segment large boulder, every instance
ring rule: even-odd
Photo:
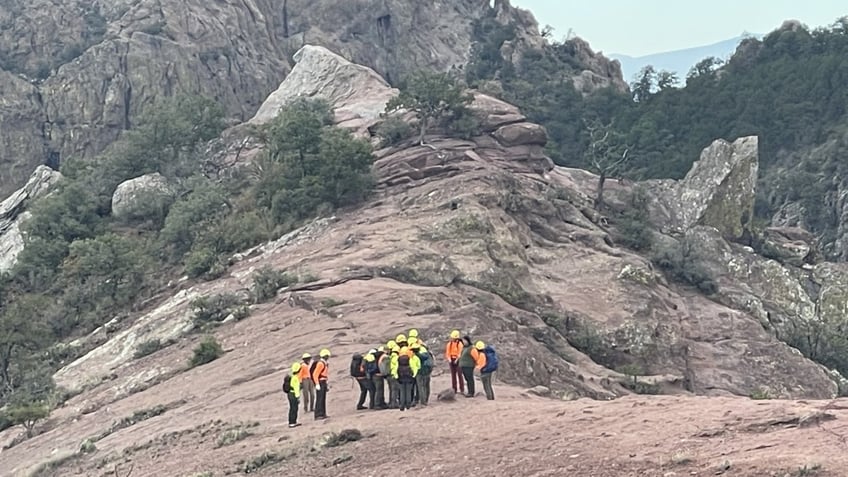
[[[801,266],[814,263],[819,259],[815,236],[811,233],[801,228],[795,227],[769,227],[764,230],[762,238],[762,248],[761,253],[765,256],[779,261],[784,264],[794,266]]]
[[[334,108],[337,123],[342,126],[350,125],[357,128],[366,127],[376,121],[385,110],[386,102],[399,93],[373,70],[367,67],[355,64],[321,46],[306,45],[294,55],[296,66],[275,92],[268,97],[251,120],[250,124],[263,124],[271,121],[287,104],[298,98],[317,98],[325,100]]]
[[[144,216],[146,211],[150,211],[151,207],[157,207],[168,203],[172,200],[174,193],[173,188],[165,177],[158,173],[152,173],[125,181],[118,185],[112,197],[111,205],[112,213],[116,218],[130,218],[134,216]]]
[[[18,256],[24,247],[24,240],[20,227],[21,223],[27,219],[29,215],[24,209],[33,201],[45,195],[54,187],[58,180],[62,177],[60,173],[45,166],[39,166],[31,175],[26,184],[3,201],[0,205],[0,273],[10,270],[15,264]]]
[[[732,143],[719,139],[703,150],[699,161],[695,162],[688,174],[680,181],[667,180],[649,181],[645,183],[653,198],[651,213],[652,219],[665,233],[682,234],[695,225],[713,226],[725,237],[738,240],[749,233],[752,221],[758,168],[758,139],[755,135],[738,139]]]

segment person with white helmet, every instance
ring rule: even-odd
[[[298,377],[299,376],[302,388],[303,412],[314,412],[315,400],[315,385],[311,378],[311,370],[314,369],[311,355],[308,353],[303,353],[301,367]]]
[[[316,364],[311,374],[312,380],[315,384],[316,394],[316,402],[314,411],[316,420],[327,419],[326,402],[326,395],[329,389],[328,384],[329,370],[328,361],[331,354],[328,349],[322,349],[319,354],[319,360]]]

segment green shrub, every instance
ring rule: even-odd
[[[381,147],[387,147],[397,145],[411,138],[414,134],[414,132],[409,124],[396,116],[391,116],[377,126],[375,133],[381,138]]]
[[[189,363],[191,368],[207,364],[219,358],[224,354],[224,350],[215,338],[211,336],[206,336],[194,350],[194,353]]]
[[[698,263],[689,247],[685,245],[676,244],[668,247],[663,247],[655,250],[651,258],[652,262],[662,269],[674,280],[680,283],[691,285],[696,287],[702,292],[708,295],[715,294],[718,290],[718,286],[703,266]]]
[[[193,320],[196,326],[202,327],[222,322],[231,314],[238,320],[245,318],[249,315],[249,309],[242,299],[236,295],[231,293],[224,293],[211,296],[204,296],[197,298],[191,302],[191,307],[194,312]]]
[[[136,349],[134,354],[134,358],[139,359],[154,353],[159,350],[163,348],[163,343],[158,339],[152,339],[141,343]]]
[[[191,278],[201,277],[211,271],[220,261],[218,254],[209,247],[201,246],[192,249],[186,257],[184,262],[185,268],[185,273]]]
[[[276,296],[277,290],[294,284],[298,281],[296,276],[288,274],[281,270],[274,269],[268,266],[264,266],[255,272],[253,276],[253,284],[251,290],[252,295],[255,303],[262,303],[267,301]]]

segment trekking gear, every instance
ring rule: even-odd
[[[491,373],[497,371],[499,362],[498,357],[495,350],[493,346],[489,345],[484,348],[484,353],[486,357],[486,365],[481,369],[481,373]]]
[[[291,380],[292,376],[288,374],[284,377],[284,379],[282,385],[282,390],[285,394],[289,394],[292,390],[291,385]]]
[[[387,343],[386,348],[390,350],[392,350],[398,344],[393,340],[389,340]]]
[[[291,368],[291,372],[293,375],[297,375],[300,371],[302,366],[300,363],[293,363]]]
[[[418,356],[420,360],[421,364],[419,374],[424,375],[430,375],[432,372],[434,361],[432,354],[425,350],[426,351],[419,351]]]
[[[363,357],[360,353],[355,353],[352,357],[350,367],[350,376],[356,378],[365,377],[365,371],[363,363]]]
[[[418,343],[418,339],[416,338],[409,338],[407,341],[407,345],[411,347],[413,345]]]
[[[398,364],[397,373],[399,381],[407,381],[413,378],[413,374],[412,369],[410,365],[410,360],[409,356],[402,355],[398,357]]]
[[[323,358],[329,358],[331,355],[330,351],[327,349],[322,349],[319,354],[320,357]]]
[[[475,344],[475,348],[480,351],[484,350],[485,346],[485,343],[482,341],[477,341]]]
[[[460,339],[460,331],[458,330],[453,330],[450,334],[450,338],[453,339]]]
[[[398,343],[406,342],[406,338],[405,335],[401,334],[400,334],[395,338],[395,342]]]
[[[417,329],[411,329],[408,334],[409,338],[418,338],[419,334]]]
[[[306,360],[311,358],[311,355],[309,353],[305,353],[302,355],[302,359]]]
[[[319,361],[316,360],[311,363],[309,370],[309,375],[310,379],[311,379],[313,375]]]
[[[409,348],[413,350],[416,350],[421,348],[421,346],[416,342],[417,343],[410,344]]]

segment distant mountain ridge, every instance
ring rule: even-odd
[[[618,54],[608,55],[612,59],[616,59],[621,63],[622,71],[625,81],[629,82],[633,81],[633,77],[645,66],[652,65],[658,70],[666,70],[676,72],[682,81],[691,67],[704,58],[712,56],[725,59],[732,55],[739,43],[744,39],[749,37],[762,38],[763,34],[754,34],[744,33],[736,37],[713,44],[636,57]]]

